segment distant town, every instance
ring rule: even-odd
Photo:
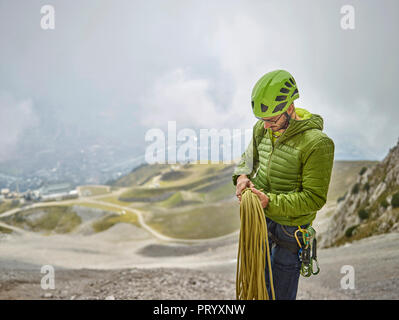
[[[0,194],[0,203],[7,199],[14,201],[18,205],[22,205],[26,203],[36,202],[55,201],[59,201],[69,199],[78,198],[79,194],[77,190],[69,183],[57,183],[53,184],[46,184],[40,188],[35,190],[28,190],[24,192],[12,191],[8,188],[2,188]]]

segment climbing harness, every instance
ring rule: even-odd
[[[273,242],[277,245],[286,249],[297,255],[301,263],[301,267],[300,272],[302,276],[307,277],[318,274],[320,270],[319,265],[317,259],[317,247],[316,232],[313,227],[301,228],[299,225],[298,228],[295,232],[294,235],[296,242],[288,241],[278,238],[272,233],[269,232],[269,236]],[[302,239],[299,238],[297,234],[298,232],[302,232]],[[315,264],[316,268],[313,268]]]
[[[265,273],[266,255],[267,259],[272,299],[275,300],[272,271],[271,266],[270,251],[268,239],[268,231],[264,212],[259,199],[248,187],[242,193],[240,208],[240,216],[241,222],[237,260],[236,287],[236,300],[269,300],[269,295],[266,287],[265,278]]]
[[[305,277],[309,277],[312,275],[317,275],[320,271],[319,265],[317,259],[317,247],[316,232],[312,226],[310,226],[304,229],[298,226],[298,230],[295,231],[294,235],[297,242],[299,246],[298,256],[301,262],[301,267],[300,271],[301,275]],[[304,246],[303,247],[297,236],[298,231],[302,233],[302,238]],[[314,266],[313,268],[314,262],[316,265],[316,269],[314,272]]]

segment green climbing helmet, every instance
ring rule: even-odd
[[[289,107],[295,99],[299,98],[299,95],[295,80],[291,74],[284,70],[277,70],[267,73],[257,81],[252,91],[251,101],[252,107],[255,117],[259,118],[272,117],[284,113]]]

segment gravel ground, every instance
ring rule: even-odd
[[[235,282],[237,243],[237,236],[219,241],[212,241],[191,245],[161,243],[143,235],[139,237],[130,235],[137,229],[121,226],[110,232],[88,237],[51,236],[52,241],[47,237],[28,235],[9,236],[0,241],[0,299],[195,299],[235,299]],[[364,239],[341,247],[318,250],[318,254],[321,271],[319,275],[300,279],[297,299],[399,299],[399,232]],[[55,289],[43,290],[39,284],[44,274],[40,273],[41,265],[52,264],[55,270]],[[341,289],[341,280],[346,275],[340,272],[345,265],[353,266],[355,273],[355,289]],[[126,237],[125,232],[133,237],[129,241],[119,242]]]
[[[1,273],[0,282],[0,299],[77,299],[81,300],[116,299],[133,299],[137,300],[148,299],[187,299],[191,300],[214,299],[235,299],[235,282],[221,274],[207,273],[190,269],[168,268],[140,269],[135,268],[131,269],[111,270],[91,270],[87,269],[77,270],[56,270],[55,289],[42,290],[40,284],[40,280],[43,275],[36,271],[30,270],[8,270]]]

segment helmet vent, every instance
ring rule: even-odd
[[[291,96],[292,97],[296,94],[298,93],[298,89],[295,89]]]
[[[261,104],[261,108],[262,112],[266,112],[267,111],[269,107],[263,104]]]
[[[280,91],[282,93],[288,94],[289,93],[289,89],[285,88],[281,88]]]
[[[252,109],[254,108],[254,101],[253,100],[251,101]]]
[[[293,78],[290,78],[290,82],[294,85],[295,85],[295,82]]]
[[[279,95],[281,96],[277,96],[275,100],[276,101],[283,101],[287,99],[287,96],[285,95]]]
[[[285,81],[285,85],[290,88],[293,86],[287,81],[286,83]]]
[[[287,103],[287,101],[281,103],[275,107],[272,113],[275,113],[282,110],[285,106]]]

